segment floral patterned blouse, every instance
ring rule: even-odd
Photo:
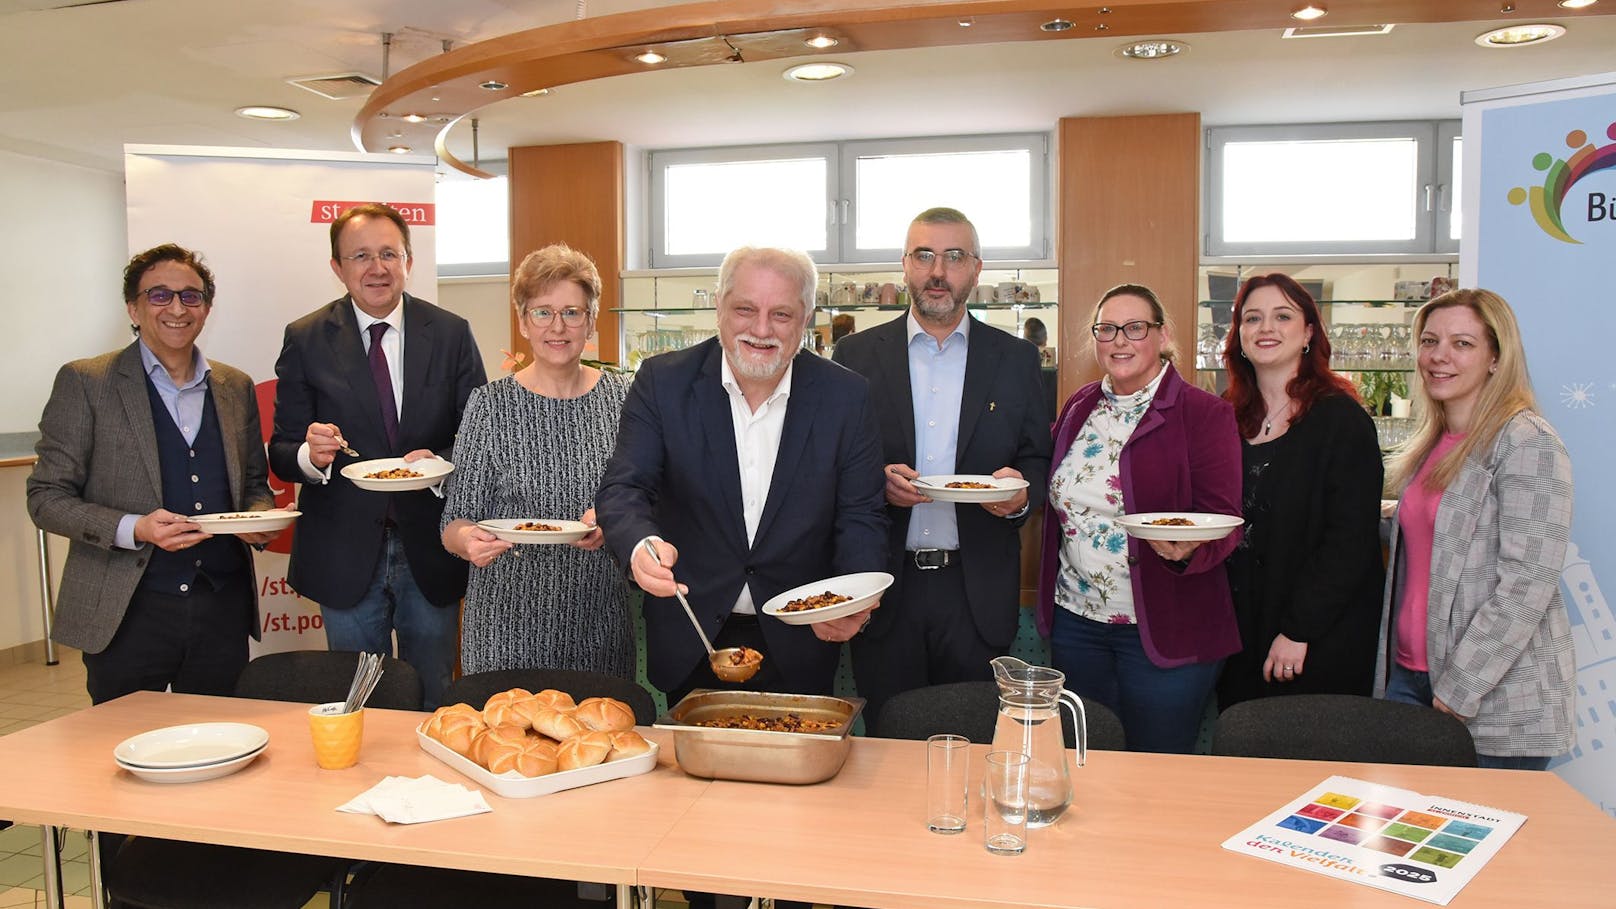
[[[1061,525],[1061,558],[1054,600],[1061,608],[1093,621],[1117,624],[1137,624],[1129,572],[1126,534],[1114,519],[1125,513],[1120,480],[1120,453],[1152,401],[1166,370],[1162,369],[1144,389],[1129,395],[1114,394],[1109,377],[1102,379],[1102,395],[1051,478],[1050,499]]]

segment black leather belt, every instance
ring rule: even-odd
[[[956,562],[958,557],[957,550],[927,549],[909,551],[918,570],[935,570],[948,567]]]

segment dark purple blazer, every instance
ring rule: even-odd
[[[1186,383],[1169,364],[1149,408],[1122,450],[1119,469],[1126,514],[1166,511],[1241,515],[1242,456],[1233,408],[1224,400]],[[1201,544],[1182,568],[1173,566],[1131,536],[1127,543],[1134,604],[1144,651],[1155,665],[1165,668],[1216,660],[1238,651],[1241,645],[1223,562],[1242,538],[1238,530],[1224,539]],[[1048,637],[1053,619],[1061,524],[1053,506],[1046,504],[1037,608],[1038,629]],[[1055,426],[1052,477],[1101,396],[1099,381],[1078,390],[1066,404]]]

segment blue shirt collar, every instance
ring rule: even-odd
[[[172,378],[167,370],[142,339],[136,339],[144,372],[155,381],[161,380],[173,386]],[[193,388],[203,383],[210,372],[210,368],[199,346],[193,344],[193,378],[179,390]]]

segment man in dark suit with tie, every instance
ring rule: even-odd
[[[767,600],[788,588],[841,574],[885,569],[887,532],[878,437],[865,380],[800,347],[814,305],[817,271],[807,256],[785,250],[745,248],[732,252],[721,267],[717,298],[719,338],[648,360],[640,368],[625,404],[618,441],[595,502],[607,543],[649,596],[644,608],[650,680],[676,700],[694,687],[734,687],[713,677],[699,639],[673,597],[676,574],[714,646],[747,646],[764,652],[763,668],[745,686],[758,690],[830,693],[841,642],[856,634],[869,619],[870,611],[812,626],[790,626],[760,612]],[[644,548],[650,539],[660,556],[660,566]]]
[[[54,617],[53,639],[83,652],[88,692],[96,704],[142,689],[229,695],[247,661],[248,636],[260,637],[250,544],[267,543],[277,532],[213,536],[190,518],[209,513],[265,510],[273,507],[253,382],[244,372],[205,358],[195,343],[212,309],[216,282],[198,254],[171,243],[136,254],[125,269],[122,295],[138,340],[122,350],[66,364],[59,372],[41,419],[37,462],[27,484],[27,508],[38,527],[71,540]]]
[[[894,587],[868,630],[852,642],[855,681],[874,718],[891,695],[926,685],[992,678],[988,661],[1007,652],[1017,630],[1019,610],[1020,529],[1028,513],[1045,502],[1051,450],[1050,426],[1040,379],[1038,351],[1029,343],[968,316],[966,305],[982,268],[980,242],[973,224],[955,209],[935,208],[919,214],[907,232],[903,268],[912,306],[905,316],[843,339],[835,348],[835,360],[868,378],[882,431]],[[911,483],[918,476],[973,474],[1023,478],[1029,487],[1008,501],[958,505],[931,501]]]
[[[458,648],[458,603],[466,588],[467,564],[443,550],[438,532],[443,500],[429,490],[383,493],[360,490],[340,474],[341,466],[359,459],[448,457],[470,391],[487,378],[467,321],[403,292],[412,256],[407,222],[395,209],[369,203],[345,211],[330,227],[331,268],[350,293],[288,325],[279,359],[274,431],[269,448],[270,467],[281,480],[303,483],[288,580],[298,593],[320,604],[329,648],[391,654],[390,635],[397,631],[400,657],[420,672],[426,705],[436,707],[451,675]]]

